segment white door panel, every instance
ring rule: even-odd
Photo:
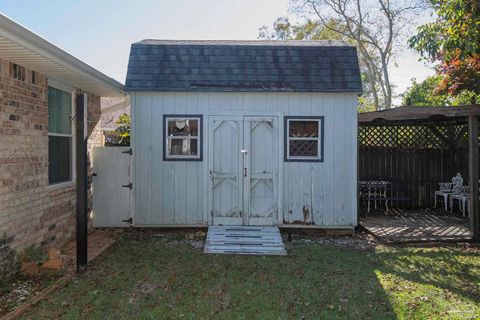
[[[278,117],[222,116],[210,116],[209,121],[209,140],[210,212],[213,225],[276,225],[278,214],[278,152],[279,134]]]
[[[245,117],[244,122],[244,146],[248,151],[247,160],[245,164],[248,174],[244,181],[244,209],[249,225],[271,225],[276,224],[277,212],[277,192],[278,142],[278,117]]]
[[[129,147],[95,147],[93,150],[93,171],[95,174],[93,178],[93,225],[96,227],[121,227],[130,226],[125,222],[130,216],[130,195],[131,189],[127,187],[130,182],[129,176],[130,164],[130,160]]]
[[[213,224],[220,225],[237,225],[242,224],[241,205],[241,176],[240,174],[241,166],[238,155],[238,151],[241,143],[241,118],[217,116],[209,119],[210,146],[209,149],[209,172],[211,196],[211,215],[213,220]]]

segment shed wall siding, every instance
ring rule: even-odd
[[[132,94],[133,139],[132,144],[134,151],[134,217],[136,225],[206,225],[209,221],[207,213],[208,207],[208,119],[209,114],[226,115],[240,112],[246,115],[259,112],[282,113],[282,116],[324,116],[324,162],[283,162],[283,181],[281,181],[279,224],[309,224],[321,227],[350,227],[356,225],[357,215],[356,185],[357,177],[357,95],[352,93],[178,93],[142,92]],[[203,114],[203,161],[162,161],[163,139],[163,114]],[[280,131],[279,135],[282,160],[283,154],[284,133]],[[278,120],[283,123],[283,117]]]

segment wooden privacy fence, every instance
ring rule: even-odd
[[[411,120],[398,122],[375,121],[359,124],[359,180],[386,180],[392,182],[390,191],[392,198],[411,198],[411,203],[405,202],[391,203],[395,206],[412,205],[419,207],[434,207],[434,193],[438,188],[438,182],[447,182],[459,172],[464,178],[465,184],[468,184],[468,126],[465,119],[456,119],[416,121]]]

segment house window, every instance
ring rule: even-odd
[[[22,81],[25,81],[25,68],[21,66],[16,64],[12,64],[12,75],[14,79]]]
[[[302,117],[285,117],[285,161],[323,162],[323,127],[324,117]]]
[[[49,162],[49,184],[54,184],[71,181],[72,179],[72,119],[72,94],[55,88],[48,87],[48,124],[49,130],[48,134],[49,146],[48,152]]]
[[[164,160],[202,161],[202,115],[164,115],[164,130],[165,135],[163,151],[164,151]]]

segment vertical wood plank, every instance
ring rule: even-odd
[[[259,112],[267,110],[266,109],[266,94],[264,93],[255,93],[253,94],[254,100],[254,110]]]
[[[324,179],[324,170],[325,166],[324,163],[318,163],[312,170],[311,174],[312,176],[312,215],[314,223],[321,226],[324,225],[324,216],[323,218],[324,210],[324,203],[323,199],[324,193],[323,185]],[[323,95],[313,94],[311,100],[311,108],[310,115],[324,116],[324,102]]]
[[[267,93],[265,99],[265,110],[274,112],[276,111],[278,112],[279,111],[278,102],[279,97],[277,94],[273,93]]]
[[[334,119],[335,127],[334,153],[335,165],[334,170],[335,180],[334,178],[335,190],[334,195],[335,199],[334,212],[335,216],[334,221],[334,225],[345,225],[346,205],[346,199],[350,197],[348,189],[346,187],[347,171],[345,171],[346,165],[347,144],[345,142],[347,141],[346,132],[345,114],[346,110],[346,105],[345,96],[340,94],[336,94],[335,101],[335,121]],[[338,141],[343,141],[343,143],[338,143]]]
[[[187,189],[186,181],[187,169],[187,161],[173,161],[174,168],[175,202],[174,200],[175,220],[175,224],[187,224],[187,214],[186,209]],[[193,110],[191,110],[186,101],[186,93],[176,93],[173,95],[174,101],[174,106],[175,114],[191,114]]]
[[[134,92],[131,95],[131,143],[130,147],[134,153],[130,158],[130,165],[129,169],[130,181],[136,185],[136,167],[135,163],[136,143],[136,118],[134,110],[136,109],[137,101],[137,96]],[[136,190],[134,188],[132,193],[130,191],[130,217],[132,217],[133,226],[137,223],[137,219],[135,202],[136,198],[135,194]]]
[[[164,181],[165,181],[163,174],[163,145],[164,141],[163,124],[163,118],[164,106],[163,95],[155,94],[153,98],[154,100],[154,104],[151,117],[154,125],[152,128],[152,133],[155,138],[152,147],[152,203],[152,216],[150,217],[150,221],[145,221],[144,224],[162,224],[164,215],[163,208],[163,195],[165,187]]]
[[[470,208],[470,224],[474,239],[479,241],[480,237],[480,225],[479,194],[479,187],[478,183],[479,177],[479,153],[478,124],[478,116],[469,116],[468,121],[468,133],[469,155],[469,184],[471,189]]]
[[[196,94],[197,98],[197,103],[198,113],[205,115],[203,121],[204,125],[203,136],[204,137],[203,144],[203,159],[201,169],[202,170],[196,174],[199,176],[199,182],[197,188],[197,192],[201,201],[202,219],[202,224],[208,224],[210,215],[209,207],[210,205],[210,200],[211,193],[209,188],[211,179],[209,177],[208,169],[210,158],[209,152],[209,148],[211,141],[212,137],[208,133],[210,132],[208,112],[208,96],[205,92]]]
[[[173,161],[162,161],[164,182],[161,182],[163,186],[163,216],[162,218],[163,224],[171,225],[175,224],[176,219],[177,220],[175,212],[175,168]],[[175,104],[174,95],[167,93],[163,93],[164,109],[164,114],[175,114]],[[165,128],[163,128],[163,118],[162,120],[162,137],[164,136]]]
[[[141,193],[139,192],[140,178],[140,171],[141,167],[139,164],[140,162],[142,146],[140,138],[140,116],[142,100],[142,96],[136,93],[132,101],[131,110],[133,126],[132,131],[132,137],[134,142],[133,147],[133,173],[133,182],[135,187],[133,189],[134,197],[133,201],[134,211],[134,221],[137,225],[142,219],[140,213]]]
[[[358,138],[357,140],[358,132],[358,117],[357,106],[358,102],[356,94],[355,96],[349,98],[346,103],[347,112],[346,117],[346,123],[348,130],[346,135],[350,142],[350,146],[346,148],[352,153],[351,157],[351,161],[346,161],[346,172],[349,172],[350,176],[346,178],[349,185],[350,195],[350,205],[349,209],[350,217],[348,224],[356,226],[358,223]]]
[[[185,161],[185,172],[183,186],[184,184],[185,196],[184,198],[185,222],[183,223],[191,225],[200,223],[201,219],[202,211],[199,205],[199,195],[197,191],[198,183],[198,172],[201,171],[201,162],[193,161]],[[194,93],[186,93],[184,101],[185,105],[185,113],[190,114],[198,114],[197,95]],[[202,131],[205,124],[205,119],[204,119],[200,129]]]
[[[143,124],[142,128],[145,132],[144,136],[145,138],[146,150],[143,151],[145,156],[144,161],[144,187],[142,191],[145,195],[146,201],[145,213],[145,217],[148,221],[152,221],[152,135],[154,134],[152,130],[153,128],[152,118],[153,98],[153,94],[149,93],[147,96],[148,98],[145,111],[144,116],[142,123]]]
[[[244,110],[247,114],[248,112],[249,111],[255,111],[255,98],[253,93],[249,93],[244,95]]]
[[[336,136],[335,123],[335,112],[336,114],[334,96],[331,94],[325,94],[323,108],[324,116],[324,159],[323,166],[324,164],[322,187],[324,191],[322,199],[324,211],[323,212],[323,226],[330,226],[334,225],[335,209],[335,196],[334,194],[336,190],[335,183],[336,185],[335,176],[335,143]]]

